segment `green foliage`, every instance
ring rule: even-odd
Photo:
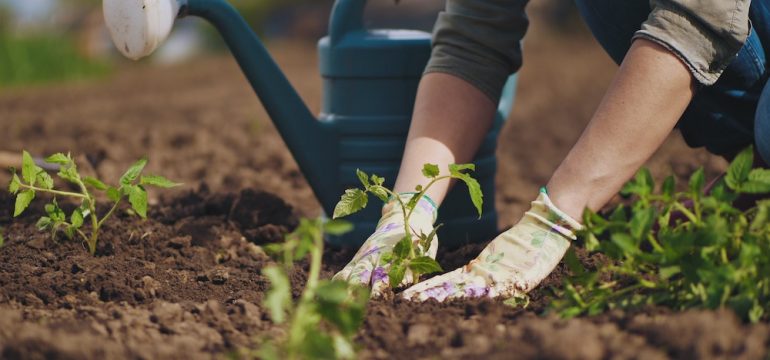
[[[422,173],[428,181],[427,186],[418,185],[409,200],[404,203],[400,196],[383,185],[385,179],[375,175],[368,175],[359,169],[356,173],[362,185],[362,188],[347,189],[335,207],[333,218],[335,219],[353,214],[365,208],[368,203],[368,194],[372,194],[384,202],[393,199],[399,202],[403,215],[405,236],[395,245],[393,251],[385,254],[380,258],[382,263],[391,265],[388,275],[391,287],[396,288],[402,283],[408,269],[412,274],[414,283],[418,282],[420,276],[442,271],[441,265],[427,255],[429,247],[436,235],[436,231],[441,225],[436,226],[430,234],[414,234],[409,227],[409,220],[420,199],[426,194],[427,190],[437,182],[452,179],[461,180],[468,187],[471,200],[481,217],[482,212],[483,196],[479,183],[467,172],[476,170],[474,164],[452,164],[448,165],[449,175],[442,176],[438,166],[434,164],[424,164]]]
[[[566,282],[560,298],[552,303],[552,308],[566,317],[584,314],[593,315],[615,308],[626,309],[658,304],[679,310],[690,308],[730,308],[745,319],[753,322],[768,318],[770,311],[770,202],[766,199],[747,210],[736,209],[732,204],[738,195],[770,192],[770,171],[763,169],[752,169],[753,149],[747,149],[733,161],[724,180],[720,180],[708,194],[703,194],[705,179],[702,169],[691,175],[687,192],[674,193],[674,179],[670,177],[664,181],[660,194],[654,194],[654,184],[648,170],[643,170],[624,187],[624,193],[635,197],[636,201],[630,206],[619,205],[607,219],[589,211],[584,214],[585,230],[579,235],[588,250],[602,252],[609,257],[608,261],[591,270],[584,268],[571,251],[564,259],[573,274]]]
[[[2,248],[4,246],[5,242],[5,237],[4,239],[2,228],[0,228],[0,248]]]
[[[119,187],[110,187],[99,179],[80,175],[72,155],[59,153],[52,155],[45,159],[47,163],[59,165],[58,177],[76,186],[80,192],[71,192],[56,190],[53,178],[43,169],[37,165],[27,151],[23,151],[21,177],[13,170],[9,191],[16,196],[14,216],[19,216],[27,209],[38,192],[51,194],[55,197],[45,207],[46,216],[41,217],[35,225],[41,230],[50,230],[52,237],[61,232],[70,239],[79,236],[87,243],[91,254],[95,254],[99,231],[105,220],[111,216],[123,199],[127,197],[135,213],[145,219],[147,212],[147,194],[144,186],[153,186],[168,188],[180,185],[159,176],[140,176],[147,162],[145,158],[132,165],[121,178]],[[99,218],[96,209],[96,192],[103,192],[113,204],[109,211]],[[81,204],[68,215],[58,206],[57,196],[69,197],[79,200]],[[83,229],[86,219],[91,219],[91,234],[87,236]]]
[[[58,81],[74,80],[102,76],[109,72],[109,65],[89,60],[78,54],[74,40],[61,35],[39,35],[19,37],[0,32],[0,87],[36,84]]]
[[[352,229],[352,224],[337,220],[324,223],[320,220],[302,219],[298,228],[287,236],[284,243],[271,246],[270,251],[279,258],[283,266],[268,266],[262,272],[272,283],[263,303],[270,313],[271,319],[277,324],[283,324],[288,320],[286,337],[265,342],[261,348],[255,355],[263,359],[355,359],[354,337],[363,322],[369,295],[368,289],[339,281],[319,280],[323,250],[323,233],[330,233],[339,235]],[[310,270],[307,282],[300,298],[293,302],[288,274],[295,261],[303,258],[310,253]]]

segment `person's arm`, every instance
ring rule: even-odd
[[[521,49],[520,42],[529,23],[523,9],[529,0],[448,0],[444,11],[438,17],[433,34],[432,55],[420,84],[406,147],[395,189],[398,193],[413,191],[416,185],[425,183],[425,177],[420,173],[424,163],[433,163],[438,165],[442,172],[447,171],[447,164],[470,162],[491,126],[502,89],[509,75],[521,67]],[[427,195],[440,205],[451,184],[444,182],[431,187]]]
[[[580,219],[585,207],[597,210],[607,203],[658,148],[669,134],[693,97],[696,82],[685,64],[675,55],[663,47],[645,39],[637,39],[632,45],[611,85],[591,121],[576,144],[554,174],[547,186],[553,202],[563,211],[575,219]]]

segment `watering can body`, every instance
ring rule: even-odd
[[[336,194],[342,194],[346,188],[361,186],[356,175],[356,168],[385,177],[387,186],[392,186],[397,176],[407,137],[419,81],[431,54],[431,34],[422,31],[367,29],[363,26],[364,0],[338,0],[335,4],[330,21],[329,34],[319,42],[320,71],[323,81],[323,100],[319,122],[333,128],[337,139],[329,155],[337,158],[332,176],[336,178]],[[483,214],[480,219],[464,185],[457,183],[440,208],[437,223],[444,224],[437,233],[443,246],[454,247],[473,241],[484,241],[492,238],[497,233],[497,215],[494,204],[496,163],[495,152],[499,129],[510,111],[516,77],[512,76],[509,81],[493,127],[486,137],[474,160],[476,171],[472,174],[479,180],[484,196]],[[380,206],[371,206],[349,218],[355,226],[352,232],[340,237],[332,237],[328,240],[335,245],[358,246],[372,233],[380,216]],[[322,204],[327,214],[333,211],[334,203]]]
[[[419,81],[430,56],[430,34],[418,31],[400,30],[370,30],[363,27],[363,17],[366,0],[337,0],[334,5],[328,35],[319,42],[320,70],[323,80],[323,102],[319,119],[312,115],[263,45],[237,11],[225,0],[143,0],[128,2],[124,0],[104,0],[105,18],[116,46],[125,55],[134,59],[150,54],[169,32],[174,19],[163,14],[175,14],[179,17],[190,15],[204,18],[219,31],[288,147],[326,213],[331,215],[337,202],[346,189],[359,186],[356,169],[384,177],[388,186],[392,186],[396,178],[406,140]],[[501,125],[511,109],[515,87],[515,75],[506,84],[495,123],[475,157],[476,171],[472,174],[480,183],[484,196],[483,215],[479,218],[464,186],[455,186],[440,208],[438,222],[444,224],[438,234],[443,246],[452,248],[471,241],[485,241],[497,233],[497,216],[494,205],[496,161],[495,156],[496,142]],[[340,237],[329,237],[330,244],[356,248],[372,233],[380,216],[380,207],[370,203],[367,209],[348,218],[356,226],[352,232]]]

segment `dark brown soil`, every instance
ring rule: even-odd
[[[121,211],[105,227],[96,257],[91,257],[80,243],[39,233],[33,226],[42,206],[42,199],[35,200],[27,216],[11,219],[12,197],[0,191],[0,224],[7,243],[0,251],[0,359],[217,359],[282,331],[271,323],[260,305],[268,284],[259,271],[271,261],[258,246],[279,240],[303,216],[317,216],[318,205],[287,150],[230,58],[212,58],[174,67],[130,66],[106,82],[55,86],[43,89],[13,89],[0,93],[0,150],[18,152],[25,148],[38,155],[70,150],[88,165],[86,170],[113,182],[132,161],[146,154],[150,158],[149,171],[186,183],[184,189],[151,193],[151,220],[142,221]],[[659,359],[682,358],[721,359],[767,359],[770,326],[742,324],[730,311],[692,311],[675,314],[663,308],[566,320],[542,313],[552,296],[549,286],[559,286],[566,270],[560,267],[533,295],[527,310],[489,301],[414,304],[398,300],[373,300],[358,338],[362,358],[438,358]],[[516,108],[500,139],[497,204],[501,227],[513,224],[579,135],[615,68],[585,32],[553,34],[535,21],[528,37]],[[313,43],[277,43],[269,47],[311,108],[317,112],[321,92]],[[703,164],[712,178],[724,168],[725,162],[700,150],[690,150],[675,133],[649,163],[656,177],[673,172],[681,179]],[[461,265],[481,251],[483,243],[440,254],[439,260],[447,270]],[[340,269],[352,254],[351,250],[326,250],[324,276]],[[296,295],[305,280],[306,264],[299,264],[291,275]],[[0,186],[10,178],[2,171]],[[584,262],[598,261],[581,253]]]

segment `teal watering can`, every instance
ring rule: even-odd
[[[408,131],[418,84],[431,52],[429,33],[407,30],[369,30],[364,27],[363,18],[366,0],[337,0],[333,6],[328,35],[319,41],[320,69],[323,80],[323,98],[321,114],[317,119],[305,105],[260,41],[237,11],[224,0],[103,0],[106,21],[117,48],[127,57],[137,59],[150,54],[168,35],[176,18],[190,15],[200,17],[210,22],[221,34],[294,157],[326,214],[331,214],[344,189],[359,186],[356,169],[383,176],[390,187],[396,178]],[[447,197],[439,212],[438,222],[445,224],[438,232],[442,245],[451,248],[470,242],[488,240],[497,234],[497,216],[494,205],[496,161],[495,152],[499,129],[511,111],[514,95],[516,78],[512,75],[507,82],[494,124],[475,157],[476,170],[474,175],[480,183],[485,197],[483,215],[479,218],[464,186],[456,186]],[[380,207],[371,206],[348,219],[355,224],[355,230],[341,237],[329,238],[331,245],[357,247],[372,233],[380,216]]]

